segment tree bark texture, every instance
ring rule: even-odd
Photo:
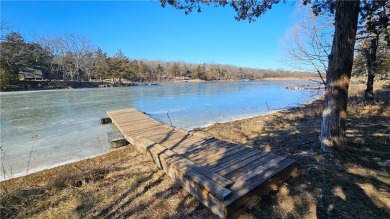
[[[373,87],[376,69],[376,54],[378,45],[379,37],[380,36],[377,36],[370,40],[370,46],[369,51],[366,52],[366,56],[367,74],[368,72],[365,94],[365,99],[368,101],[372,101],[374,100],[374,96]]]
[[[337,0],[335,4],[336,13],[335,16],[335,30],[331,52],[329,58],[328,71],[326,77],[326,90],[324,104],[324,108],[322,117],[321,130],[319,138],[321,145],[321,149],[326,152],[330,152],[334,149],[343,147],[345,139],[345,128],[347,113],[347,108],[348,92],[351,75],[353,60],[354,48],[357,26],[360,1],[349,1]]]

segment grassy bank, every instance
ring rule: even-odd
[[[243,213],[242,218],[274,217],[279,218],[390,218],[390,175],[389,171],[390,161],[390,101],[390,81],[379,81],[375,86],[377,100],[372,103],[365,103],[361,98],[364,88],[363,84],[353,84],[350,89],[349,114],[347,125],[348,146],[334,155],[324,154],[320,151],[317,139],[322,111],[321,100],[299,107],[263,116],[211,126],[201,130],[218,138],[243,144],[297,159],[299,163],[299,173],[281,186],[279,190],[271,193]],[[119,149],[102,156],[62,166],[0,183],[1,201],[0,218],[14,217],[19,218],[57,218],[66,216],[70,218],[100,218],[104,217],[115,218],[171,218],[175,217],[216,218],[210,211],[168,177],[150,161],[130,146]]]

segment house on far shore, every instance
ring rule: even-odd
[[[42,81],[43,79],[43,74],[41,70],[33,69],[25,69],[27,70],[20,71],[18,75],[19,79],[19,80],[26,81]]]

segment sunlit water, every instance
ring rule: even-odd
[[[70,162],[105,153],[110,150],[107,138],[107,132],[115,130],[114,125],[100,125],[99,118],[104,115],[107,110],[133,107],[145,112],[159,121],[188,130],[198,127],[206,126],[218,122],[224,122],[263,114],[277,110],[284,109],[306,103],[315,98],[318,93],[308,90],[288,90],[284,88],[289,83],[280,81],[272,82],[265,81],[263,82],[216,82],[194,83],[170,83],[157,86],[147,86],[112,88],[19,92],[1,93],[1,169],[0,180],[18,176]],[[306,82],[292,82],[301,84]]]

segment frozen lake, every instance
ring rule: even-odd
[[[278,81],[237,81],[233,82],[219,82],[187,83],[183,82],[162,84],[158,86],[146,86],[111,88],[62,90],[18,92],[1,93],[1,169],[0,180],[23,175],[40,170],[105,153],[111,150],[107,140],[107,132],[114,130],[113,125],[100,125],[99,118],[104,115],[106,110],[133,107],[145,112],[160,121],[188,130],[198,127],[206,126],[218,122],[225,122],[264,114],[268,112],[297,106],[308,102],[318,95],[317,91],[305,90],[285,90],[286,85],[308,83],[301,81],[288,82]]]

